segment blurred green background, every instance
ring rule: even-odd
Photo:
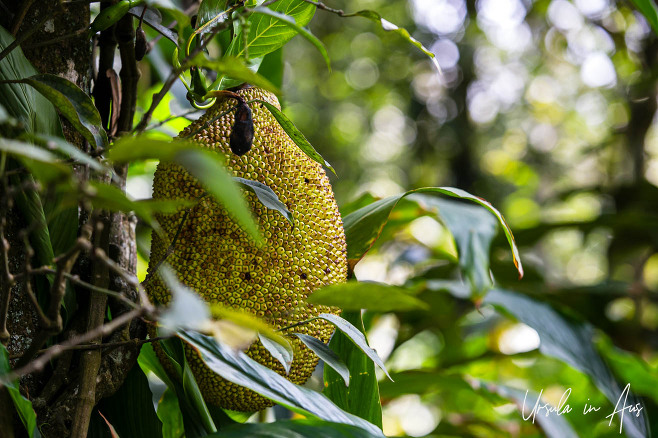
[[[444,75],[438,75],[425,55],[394,34],[385,32],[371,21],[317,11],[309,29],[324,42],[333,63],[330,74],[316,49],[299,36],[284,48],[283,104],[286,113],[339,174],[331,178],[339,205],[347,206],[365,194],[383,197],[426,186],[456,186],[486,199],[501,210],[515,234],[527,275],[519,282],[505,238],[500,232],[491,252],[492,274],[498,287],[518,291],[550,303],[578,322],[586,321],[596,328],[597,347],[621,381],[633,379],[632,389],[645,397],[646,409],[656,431],[658,367],[658,300],[658,132],[655,125],[657,40],[646,20],[626,3],[603,0],[548,1],[498,0],[414,0],[406,1],[358,0],[328,3],[347,12],[370,8],[408,31],[436,54]],[[365,314],[370,341],[394,372],[397,384],[381,381],[386,434],[420,436],[542,436],[546,431],[522,419],[508,392],[512,389],[542,391],[545,399],[557,405],[566,388],[573,388],[569,403],[579,412],[585,403],[604,407],[600,413],[568,415],[567,420],[580,436],[619,436],[618,429],[604,418],[613,408],[588,376],[562,362],[540,355],[538,332],[485,306],[478,309],[456,289],[435,282],[459,279],[455,246],[447,230],[433,217],[425,216],[395,225],[395,215],[375,248],[355,268],[357,278],[414,287],[432,307],[430,314]],[[172,46],[162,39],[141,64],[142,110],[166,74]],[[132,168],[127,191],[135,198],[149,198],[153,163]],[[156,121],[190,110],[180,83],[154,116]],[[164,136],[173,136],[189,122],[178,118],[159,128]],[[606,342],[608,338],[618,347],[632,354],[620,353]],[[146,249],[149,232],[143,232],[140,241]],[[146,274],[143,257],[140,276]]]

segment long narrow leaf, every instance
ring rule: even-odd
[[[342,360],[322,341],[314,337],[304,334],[298,333],[294,333],[301,341],[321,359],[323,360],[326,366],[329,366],[337,372],[343,379],[345,383],[345,386],[349,386],[350,374],[349,370]]]

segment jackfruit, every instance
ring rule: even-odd
[[[149,266],[149,276],[165,254],[175,234],[180,230],[173,252],[166,260],[176,269],[181,281],[198,292],[206,301],[249,311],[279,329],[324,313],[337,313],[338,309],[307,304],[304,300],[317,288],[347,280],[346,242],[342,222],[329,180],[321,165],[311,159],[298,148],[267,109],[256,101],[251,103],[254,134],[251,150],[240,156],[231,151],[230,142],[236,111],[217,117],[237,105],[234,98],[219,99],[203,116],[180,133],[179,138],[194,133],[192,140],[224,157],[227,169],[235,176],[258,181],[270,187],[293,215],[293,226],[279,212],[265,208],[251,191],[245,193],[264,238],[264,246],[258,247],[221,206],[204,193],[203,187],[178,164],[162,162],[158,165],[153,182],[153,199],[201,199],[180,225],[185,212],[157,217],[169,241],[163,241],[154,231]],[[206,401],[224,408],[241,411],[256,411],[272,405],[269,400],[247,389],[222,379],[203,364],[197,352],[185,344],[186,356]],[[301,385],[310,377],[319,359],[293,335],[289,339],[293,347],[294,359],[287,379]],[[282,375],[286,375],[282,365],[257,340],[245,352],[252,358]],[[328,343],[334,327],[322,320],[316,320],[282,333],[302,332]],[[155,276],[145,287],[151,298],[166,305],[172,297],[159,278]],[[253,99],[264,100],[280,108],[279,102],[273,94],[257,88],[244,88],[236,92],[247,102]],[[154,347],[161,360],[166,364],[162,350],[156,343]]]

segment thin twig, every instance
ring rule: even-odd
[[[60,42],[84,34],[88,29],[88,25],[74,32],[63,35],[47,40],[25,45],[22,47],[25,49],[32,49],[36,48],[50,45],[55,44]]]
[[[143,287],[140,283],[136,276],[128,273],[119,265],[108,257],[106,253],[99,248],[97,248],[93,253],[93,257],[97,258],[107,265],[109,269],[118,275],[131,286],[135,288],[139,294],[141,307],[146,308],[149,313],[154,311],[154,307],[150,302]]]
[[[158,342],[165,339],[168,339],[172,336],[159,336],[154,338],[142,339],[136,338],[124,341],[110,342],[99,344],[80,344],[67,347],[65,351],[82,350],[92,350],[112,348],[123,347],[121,346],[132,345],[138,347],[148,343]],[[18,354],[9,356],[10,360],[19,358],[21,355]],[[45,353],[47,349],[38,351],[41,354]]]
[[[50,14],[45,14],[45,17],[39,22],[25,31],[20,34],[17,39],[16,39],[0,53],[0,61],[3,59],[17,47],[29,38],[47,22],[47,21],[52,19],[62,11],[58,10]]]
[[[129,323],[135,318],[149,314],[145,308],[141,307],[119,316],[106,324],[99,326],[95,329],[60,344],[55,345],[49,348],[40,356],[21,367],[0,377],[0,385],[11,382],[24,375],[43,370],[45,366],[50,360],[66,351],[72,346],[86,343],[99,336],[103,337],[109,335],[119,328]]]
[[[186,118],[189,115],[200,111],[202,111],[195,108],[192,109],[184,112],[178,115],[173,115],[162,120],[147,127],[146,130],[150,130],[158,128],[163,125],[174,119],[184,117]]]
[[[16,36],[25,17],[29,9],[35,1],[33,0],[26,0],[23,4],[21,9],[19,13],[14,22],[11,32],[12,36]]]
[[[9,341],[10,335],[7,329],[7,318],[9,309],[9,305],[11,297],[11,290],[15,282],[14,278],[10,271],[9,264],[9,243],[5,237],[6,213],[8,211],[7,204],[5,197],[3,195],[2,215],[0,218],[0,268],[2,272],[0,295],[0,342],[5,344]],[[2,180],[3,190],[5,186],[6,176],[3,176]]]

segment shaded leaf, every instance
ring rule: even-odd
[[[233,180],[237,182],[242,187],[254,193],[262,204],[267,208],[277,211],[288,220],[289,223],[294,226],[292,213],[287,209],[286,205],[281,202],[276,194],[266,185],[257,181],[247,179],[238,177],[234,177]]]
[[[307,298],[307,302],[314,304],[321,304],[339,307],[344,310],[357,310],[366,309],[379,312],[404,311],[422,309],[427,309],[429,305],[410,294],[406,288],[381,283],[349,281],[344,283],[333,284],[316,290]]]
[[[33,135],[35,136],[27,136],[36,143],[42,145],[51,150],[55,150],[61,153],[67,157],[79,163],[84,164],[101,173],[107,173],[112,174],[113,170],[109,167],[104,165],[74,145],[62,138],[49,135]]]
[[[379,437],[382,435],[370,433],[359,427],[338,423],[334,423],[310,419],[305,420],[285,421],[279,421],[271,423],[247,424],[227,428],[215,434],[210,435],[209,438],[241,438],[245,437],[258,438],[307,438],[311,437],[316,438],[368,438]]]
[[[211,31],[213,27],[214,27],[222,22],[227,18],[224,12],[227,6],[227,0],[202,0],[198,10],[197,15],[195,34],[199,34],[201,35]]]
[[[587,323],[575,321],[564,316],[548,304],[518,293],[497,289],[493,289],[484,297],[483,304],[491,304],[509,313],[525,324],[536,330],[540,338],[540,351],[544,354],[558,359],[591,377],[595,385],[608,399],[614,406],[620,398],[623,390],[594,347],[592,338],[594,333],[593,327]],[[648,436],[648,428],[645,409],[640,416],[630,415],[623,416],[623,426],[628,436],[635,437],[641,437]],[[627,400],[627,405],[634,405],[640,401],[631,392]]]
[[[40,438],[41,436],[36,423],[36,415],[32,406],[32,402],[21,395],[17,381],[11,382],[3,382],[0,385],[0,389],[3,385],[7,389],[20,418],[27,431],[30,438]],[[0,377],[5,374],[11,371],[11,367],[9,361],[9,356],[6,347],[0,343]],[[9,409],[3,405],[2,409]]]
[[[198,333],[187,331],[180,331],[179,336],[194,347],[201,355],[204,361],[213,371],[229,381],[250,389],[300,414],[328,421],[358,426],[379,437],[383,437],[381,431],[375,426],[359,418],[342,411],[323,395],[306,388],[294,384],[268,368],[256,362],[241,351],[235,351],[216,342],[211,338]]]
[[[162,438],[179,438],[185,434],[181,410],[174,390],[167,388],[160,399],[157,408],[157,414],[162,423]]]
[[[163,36],[171,41],[178,47],[178,36],[173,30],[161,24],[162,20],[162,16],[157,9],[147,8],[142,20]],[[138,18],[142,17],[144,6],[138,6],[130,9],[129,13]]]
[[[32,86],[51,102],[94,147],[106,147],[108,142],[106,134],[103,128],[100,116],[90,97],[76,85],[66,79],[50,74],[39,74],[20,80]]]
[[[34,134],[42,134],[63,137],[61,123],[53,105],[44,97],[33,88],[23,83],[1,83],[0,88],[0,102],[8,114],[19,120],[27,131]],[[16,47],[4,58],[0,62],[0,80],[14,81],[38,74],[36,70],[25,57],[20,47]],[[0,25],[0,49],[4,49],[14,42],[14,37]]]
[[[326,49],[320,40],[316,37],[307,29],[297,24],[296,20],[290,16],[273,10],[267,7],[258,7],[253,10],[253,14],[261,14],[272,17],[278,20],[294,30],[316,47],[323,57],[329,71],[331,71],[331,64],[329,56]]]
[[[341,331],[337,330],[332,337],[329,346],[343,361],[349,369],[351,378],[349,387],[345,386],[343,378],[331,367],[324,367],[324,380],[325,386],[323,393],[342,409],[368,421],[382,428],[382,412],[379,393],[379,389],[373,361],[365,354],[345,335]],[[351,312],[343,312],[343,318],[359,328],[360,332],[365,333],[360,310]]]
[[[272,340],[266,336],[259,334],[258,337],[263,346],[275,359],[281,363],[287,375],[290,371],[290,369],[293,359],[293,351],[290,343],[286,341],[286,344]]]
[[[342,318],[332,314],[323,313],[319,315],[319,318],[323,319],[331,323],[346,336],[362,351],[390,378],[390,376],[383,362],[374,349],[371,348],[368,344],[364,334],[352,324],[348,321]]]
[[[162,424],[155,411],[152,401],[152,394],[146,377],[140,366],[134,366],[128,374],[124,382],[115,394],[107,398],[102,399],[97,408],[111,425],[116,429],[119,437],[153,437],[162,435]]]
[[[282,47],[264,56],[263,59],[258,68],[258,74],[269,80],[273,85],[279,89],[281,89],[283,82],[283,47]]]
[[[314,337],[304,334],[298,333],[294,333],[303,343],[321,359],[323,360],[325,364],[335,370],[343,379],[345,383],[345,386],[349,386],[350,374],[349,370],[343,361],[322,341]]]
[[[50,152],[42,148],[29,143],[5,138],[0,138],[0,151],[5,152],[11,156],[15,157],[27,168],[33,173],[35,177],[43,182],[59,179],[71,174],[71,168],[59,161],[57,156]]]
[[[333,168],[313,147],[293,123],[293,122],[289,119],[275,106],[268,102],[260,100],[255,100],[266,107],[275,118],[284,130],[297,146],[308,156],[315,161],[324,166],[336,174],[335,170]]]

